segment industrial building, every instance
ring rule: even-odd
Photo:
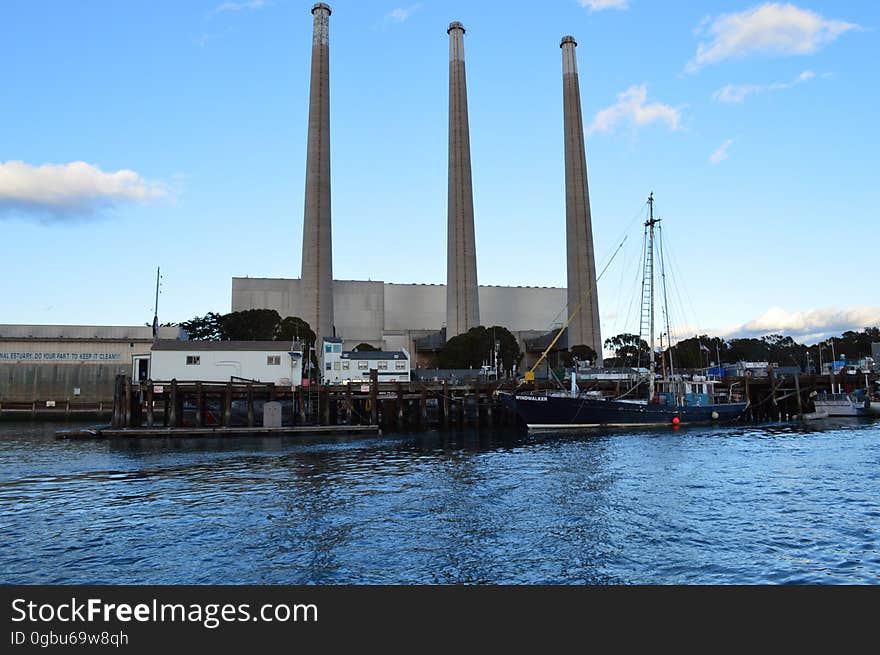
[[[232,311],[275,309],[282,317],[299,316],[310,324],[321,341],[322,337],[342,337],[345,349],[364,342],[384,350],[406,350],[413,353],[415,366],[432,365],[431,356],[446,340],[479,325],[501,325],[515,334],[526,354],[526,365],[550,342],[549,331],[560,328],[572,311],[575,317],[558,348],[585,343],[602,352],[583,125],[574,38],[567,36],[562,39],[563,104],[568,288],[478,286],[474,228],[474,210],[464,50],[465,25],[455,20],[448,25],[449,51],[449,80],[447,224],[447,285],[394,284],[377,281],[333,280],[332,273],[329,90],[329,5],[320,2],[312,8],[313,21],[301,278],[293,279],[232,278]]]
[[[152,328],[147,326],[22,325],[0,325],[0,403],[50,403],[56,405],[63,403],[112,403],[115,376],[119,374],[133,375],[135,359],[149,355],[153,340]],[[159,329],[159,338],[175,340],[187,337],[183,331],[176,327]]]
[[[336,332],[343,340],[345,349],[352,349],[363,342],[384,350],[406,350],[414,355],[414,366],[428,366],[430,346],[420,345],[440,338],[440,328],[445,327],[446,285],[384,283],[380,281],[346,281],[334,280],[333,291]],[[482,323],[487,326],[498,325],[508,328],[525,346],[561,325],[565,320],[566,289],[550,287],[517,287],[479,286],[479,300]],[[282,316],[302,316],[301,279],[232,278],[232,311],[263,308],[275,309]]]

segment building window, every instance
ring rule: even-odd
[[[280,366],[281,362],[281,355],[267,355],[267,365],[271,366],[276,365]]]
[[[335,361],[334,363],[333,361],[333,370],[338,371],[340,370],[340,363],[339,361]]]
[[[399,361],[395,362],[395,369],[398,371],[402,371],[406,370],[406,362],[402,361]]]
[[[350,362],[348,361],[343,361],[342,364],[342,370],[349,370]]]
[[[186,365],[200,365],[200,355],[186,355]]]
[[[325,352],[328,353],[332,353],[332,346],[331,344],[327,344],[325,347]]]
[[[325,370],[330,371],[331,369],[331,362],[326,362],[325,369]]]
[[[336,353],[341,353],[342,349],[342,348],[341,344],[335,344],[333,348],[333,352]]]
[[[388,367],[387,362],[381,361],[377,363],[377,369],[380,370],[387,370]]]
[[[358,370],[368,370],[368,362],[364,361],[360,361],[359,363],[358,361]]]

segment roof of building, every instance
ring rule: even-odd
[[[191,341],[159,340],[154,343],[151,349],[163,351],[185,351],[189,352],[206,351],[258,351],[287,352],[291,351],[291,343],[287,341]]]
[[[90,341],[94,340],[109,341],[148,341],[153,339],[152,327],[148,326],[68,325],[38,325],[16,324],[1,324],[0,329],[0,339],[12,340],[71,341]],[[181,329],[177,327],[159,327],[159,335],[167,339],[181,339]]]
[[[407,355],[403,352],[399,351],[353,351],[349,352],[343,352],[341,355],[342,359],[361,360],[386,360],[407,359]]]

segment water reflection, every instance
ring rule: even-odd
[[[877,582],[880,569],[878,552],[880,432],[873,423],[846,422],[824,426],[772,425],[526,435],[517,432],[425,434],[360,438],[311,438],[173,439],[70,442],[53,440],[54,424],[0,424],[0,569],[3,583],[567,583]]]

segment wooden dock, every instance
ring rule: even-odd
[[[498,391],[515,389],[514,381],[474,381],[464,384],[452,384],[443,380],[380,384],[375,370],[369,382],[338,386],[282,387],[267,383],[244,381],[211,382],[147,381],[138,383],[123,375],[117,376],[111,426],[89,430],[59,432],[59,438],[72,439],[101,438],[147,438],[266,435],[364,434],[493,428],[517,425],[519,418],[499,402]],[[782,376],[771,370],[766,378],[727,378],[721,386],[730,394],[751,401],[741,421],[784,421],[798,418],[812,411],[812,397],[831,388],[834,383],[864,388],[867,381],[860,377],[843,380],[841,376]],[[580,391],[597,391],[616,397],[628,391],[620,381],[581,381]],[[263,407],[271,401],[281,404],[281,423],[265,422]],[[523,389],[550,388],[554,383],[540,381]]]
[[[63,430],[56,432],[56,439],[79,440],[113,438],[170,438],[237,437],[261,435],[283,436],[287,435],[308,436],[335,434],[377,434],[382,433],[378,425],[359,425],[357,426],[292,426],[276,428],[254,427],[226,427],[204,428],[181,427],[175,428],[90,428],[71,430]]]

